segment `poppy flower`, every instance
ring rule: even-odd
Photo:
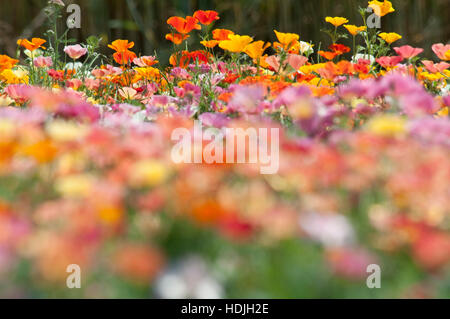
[[[19,61],[20,60],[13,59],[6,55],[0,55],[0,73],[4,70],[8,69],[12,69]]]
[[[200,23],[204,25],[208,25],[215,21],[220,19],[217,12],[212,10],[202,11],[204,10],[198,10],[194,13],[193,17],[197,19]]]
[[[219,44],[219,41],[215,40],[211,40],[207,41],[201,41],[200,43],[207,48],[213,48]]]
[[[318,54],[328,60],[332,60],[337,56],[339,55],[335,52],[321,51],[319,51]]]
[[[382,32],[384,33],[380,33],[378,36],[388,43],[391,44],[394,42],[399,41],[397,40],[402,39],[402,36],[398,34],[393,32],[394,33],[388,33]]]
[[[264,41],[257,41],[247,45],[244,50],[244,52],[248,55],[255,61],[256,61],[261,58],[264,52],[267,48],[271,46],[271,44],[269,43],[264,44]]]
[[[298,34],[290,33],[284,33],[274,30],[274,34],[275,33],[280,45],[284,50],[288,50],[299,41],[299,36]]]
[[[128,51],[121,52],[117,52],[113,54],[113,57],[116,62],[117,63],[121,65],[128,64],[130,63],[137,57],[135,53],[131,51],[127,50]]]
[[[219,44],[220,48],[235,53],[243,52],[247,45],[251,43],[253,40],[253,38],[249,36],[245,35],[244,36],[238,35],[229,35],[229,40],[221,41]]]
[[[235,34],[233,31],[225,29],[216,29],[212,31],[213,35],[213,39],[219,41],[221,41],[228,40],[230,35],[234,35]]]
[[[17,42],[18,45],[23,47],[31,52],[39,48],[45,49],[45,47],[41,45],[47,42],[46,41],[46,40],[39,38],[32,38],[32,40],[30,41],[26,39],[19,39]]]
[[[395,11],[395,10],[393,7],[391,2],[389,1],[384,0],[384,2],[376,1],[369,1],[369,3],[368,7],[372,8],[373,9],[375,14],[381,17],[385,16],[386,15]]]
[[[399,47],[395,47],[394,49],[396,53],[404,59],[410,59],[418,55],[424,51],[422,48],[414,48],[408,45],[404,45],[406,46]]]
[[[152,66],[160,62],[157,59],[156,61],[156,57],[152,56],[142,56],[139,58],[137,58],[133,60],[133,63],[139,66],[139,67],[143,67]]]
[[[436,63],[436,64],[431,61],[427,60],[422,61],[422,62],[426,69],[431,73],[438,73],[442,72],[450,67],[450,64],[445,62]]]
[[[347,31],[353,36],[355,36],[361,32],[366,30],[368,28],[364,26],[358,27],[354,25],[349,25],[347,24],[343,26],[347,29]]]
[[[195,29],[200,31],[201,27],[198,23],[198,19],[191,16],[187,16],[186,18],[178,17],[174,16],[176,17],[171,17],[167,20],[167,24],[171,25],[178,33],[182,34],[186,34],[190,33],[190,32]]]
[[[336,27],[338,27],[344,24],[349,22],[346,18],[340,17],[326,17],[325,21],[329,23],[330,23]]]
[[[64,48],[64,52],[71,58],[75,60],[76,60],[85,55],[89,51],[85,48],[84,48],[78,44],[76,45],[67,46]]]
[[[177,45],[181,44],[183,41],[190,37],[189,35],[185,34],[173,33],[175,34],[170,33],[168,34],[166,34],[165,38],[170,41]]]
[[[338,55],[342,55],[342,54],[350,52],[351,49],[348,47],[344,45],[340,44],[333,44],[329,46],[329,49],[333,52],[334,52]]]
[[[437,43],[439,44],[434,44],[432,47],[433,52],[438,56],[441,60],[448,61],[450,60],[450,44],[445,45],[441,43]]]
[[[117,52],[124,52],[134,47],[134,42],[130,42],[127,40],[120,40],[120,39],[112,42],[108,47],[116,51]]]
[[[391,68],[395,66],[400,63],[403,59],[401,56],[384,56],[377,59],[375,60],[384,68]]]

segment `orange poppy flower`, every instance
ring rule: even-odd
[[[194,13],[193,17],[197,19],[200,23],[204,25],[208,25],[215,21],[220,19],[217,12],[215,11],[209,10],[205,11],[201,10],[199,10]]]
[[[136,54],[134,52],[127,50],[123,52],[117,52],[113,54],[113,57],[116,62],[121,65],[128,64],[132,62],[135,58],[137,58]]]
[[[108,47],[116,51],[117,52],[124,52],[129,50],[127,49],[130,49],[134,47],[134,42],[130,42],[127,40],[120,40],[120,39],[112,42]]]
[[[189,33],[194,29],[199,30],[202,28],[201,27],[198,23],[198,19],[191,16],[187,16],[186,18],[178,17],[171,17],[167,20],[167,24],[171,25],[178,33],[185,34]]]
[[[208,41],[201,41],[200,43],[204,46],[208,48],[213,48],[220,42],[216,40],[210,40]]]
[[[13,59],[6,55],[0,55],[0,73],[5,70],[8,69],[12,69],[16,63],[17,64],[19,61],[20,60]]]
[[[326,59],[329,60],[333,60],[338,54],[336,52],[320,51],[317,53]]]
[[[216,29],[214,30],[213,31],[213,39],[219,41],[221,41],[228,40],[230,35],[234,35],[235,34],[233,31],[225,29]]]
[[[170,41],[177,45],[181,44],[183,41],[190,37],[189,35],[185,34],[173,33],[175,34],[170,33],[168,34],[166,34],[165,38]]]
[[[17,42],[18,45],[23,47],[29,50],[29,51],[33,51],[39,48],[41,48],[45,49],[46,48],[41,45],[47,42],[46,41],[46,40],[39,38],[32,38],[32,40],[30,41],[26,39],[19,39]]]
[[[342,55],[342,54],[350,52],[351,49],[348,47],[344,45],[340,44],[333,44],[329,46],[329,48],[330,50],[338,55]]]

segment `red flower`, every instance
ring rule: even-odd
[[[340,44],[333,44],[329,46],[329,48],[330,50],[338,55],[342,55],[342,54],[350,52],[351,49],[348,47],[344,45]]]
[[[217,12],[215,11],[209,10],[205,11],[201,10],[199,10],[195,12],[193,16],[194,18],[198,19],[199,22],[204,25],[208,25],[215,21],[220,19]]]

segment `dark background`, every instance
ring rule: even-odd
[[[247,34],[263,40],[271,41],[275,39],[273,28],[281,31],[299,33],[302,41],[314,41],[317,49],[319,41],[329,44],[327,36],[320,31],[326,24],[324,20],[325,16],[343,16],[348,18],[351,24],[359,25],[363,24],[358,12],[358,6],[367,6],[368,0],[69,0],[63,0],[66,4],[75,3],[81,5],[82,21],[81,29],[70,31],[70,37],[83,41],[90,35],[102,36],[104,45],[118,38],[133,40],[136,44],[134,52],[151,55],[156,49],[161,60],[166,59],[172,44],[164,39],[164,35],[168,33],[167,18],[173,15],[191,15],[197,9],[214,9],[220,13],[221,18],[214,27],[229,28],[240,34]],[[382,19],[382,30],[386,32],[397,32],[404,37],[397,45],[408,44],[425,48],[425,55],[433,57],[430,48],[433,43],[450,41],[450,0],[391,0],[397,12],[388,15]],[[45,6],[47,0],[0,0],[0,52],[15,56],[17,38],[22,37],[41,36],[47,28],[42,10]],[[68,15],[66,12],[59,26],[60,32],[66,29],[65,21]],[[192,36],[191,42],[198,46],[198,38]],[[102,47],[103,53],[111,53],[108,48]],[[343,40],[349,46],[351,40]]]

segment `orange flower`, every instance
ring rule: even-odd
[[[208,41],[201,41],[200,43],[204,46],[208,48],[213,48],[220,42],[216,40],[210,40]]]
[[[297,44],[299,40],[299,36],[298,34],[290,33],[282,33],[275,30],[274,31],[279,42],[280,43],[275,43],[274,46],[279,47],[281,44],[281,47],[285,50],[289,50],[293,46]]]
[[[29,50],[29,51],[33,51],[39,48],[41,48],[45,49],[46,48],[41,45],[47,42],[46,41],[46,40],[39,38],[32,38],[32,40],[30,41],[26,39],[19,39],[17,42],[18,45],[23,47]]]
[[[129,50],[127,49],[130,49],[134,47],[134,42],[130,42],[127,40],[120,40],[120,39],[112,42],[108,47],[116,51],[117,52],[124,52]]]
[[[328,60],[333,60],[338,54],[336,52],[320,51],[317,53]]]
[[[195,12],[193,16],[202,24],[204,25],[208,25],[215,21],[220,19],[217,12],[215,11],[209,10],[205,11],[201,10],[199,10]]]
[[[258,63],[258,60],[262,57],[264,52],[267,48],[271,46],[271,44],[270,43],[264,44],[264,41],[257,41],[250,44],[245,47],[244,52],[248,55],[253,59],[255,63]]]
[[[167,24],[171,25],[178,33],[185,34],[189,33],[194,29],[199,30],[202,28],[201,27],[198,23],[198,19],[191,16],[187,16],[186,18],[178,17],[174,16],[176,17],[171,17],[167,20]]]
[[[131,62],[137,57],[135,53],[131,51],[127,50],[129,49],[133,47],[134,47],[134,42],[130,42],[127,40],[120,40],[120,39],[112,42],[108,47],[116,51],[117,52],[113,55],[114,59],[117,63],[122,65],[127,64]]]
[[[213,39],[219,41],[221,41],[228,40],[230,35],[234,35],[235,34],[233,31],[225,29],[216,29],[214,30],[213,31]]]
[[[121,52],[117,52],[113,54],[114,59],[118,64],[122,65],[131,63],[135,58],[137,58],[136,54],[134,52],[127,50],[128,51]]]
[[[340,44],[333,44],[331,45],[330,45],[329,49],[334,52],[338,55],[342,55],[342,54],[350,52],[350,48],[344,45]]]
[[[351,25],[347,24],[343,26],[347,29],[347,31],[353,36],[355,36],[361,32],[366,30],[368,28],[364,26],[358,27],[354,25]]]
[[[333,25],[337,28],[338,27],[349,22],[346,18],[340,17],[326,17],[325,21],[332,24]]]
[[[20,60],[13,59],[6,55],[0,55],[0,73],[5,70],[8,69],[12,69],[16,63],[17,64],[19,61]]]
[[[376,15],[382,17],[388,14],[389,13],[396,11],[395,10],[393,7],[391,2],[386,0],[383,1],[385,2],[382,2],[375,0],[373,1],[369,1],[369,7],[373,9]]]
[[[166,34],[165,38],[170,41],[177,45],[181,44],[183,41],[190,37],[189,35],[185,34],[173,33],[175,34],[168,33],[170,34]]]

